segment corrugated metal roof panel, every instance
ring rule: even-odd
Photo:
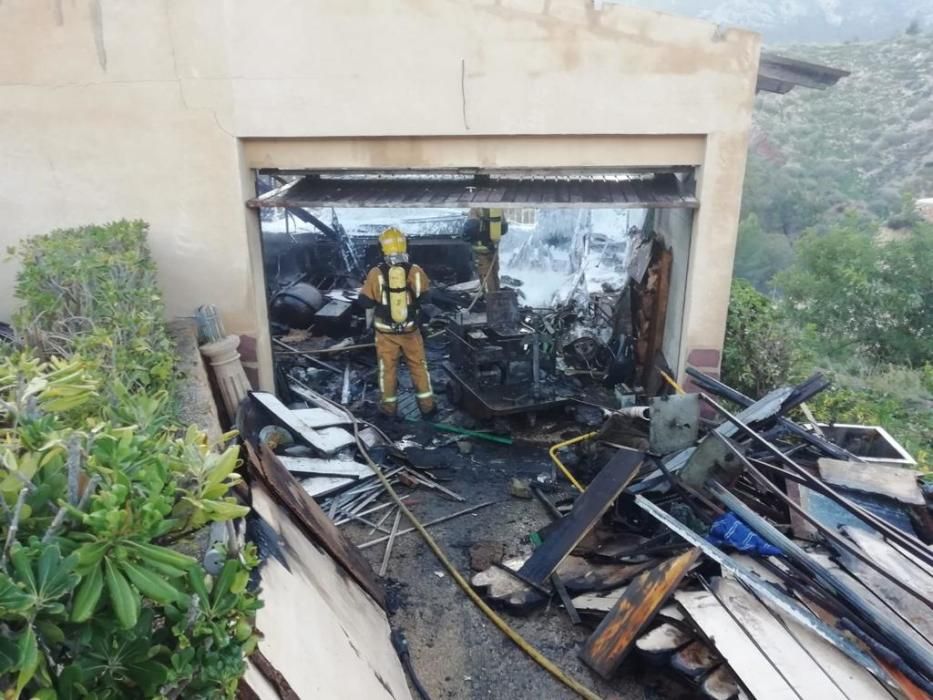
[[[248,205],[253,208],[276,207],[432,207],[455,208],[485,207],[512,208],[697,208],[698,202],[692,193],[683,191],[683,184],[672,174],[643,178],[621,175],[545,175],[500,177],[496,176],[406,175],[380,174],[316,175],[312,173],[249,201]]]

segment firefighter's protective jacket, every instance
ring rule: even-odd
[[[375,306],[374,326],[377,331],[384,333],[409,333],[418,328],[420,301],[429,288],[429,279],[421,267],[415,264],[403,263],[392,265],[381,263],[370,270],[360,292],[364,306]]]
[[[489,210],[482,210],[468,218],[463,227],[463,232],[471,244],[474,253],[494,253],[498,247],[501,237],[507,233],[509,225],[503,214],[501,209],[491,209]]]

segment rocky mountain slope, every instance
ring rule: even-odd
[[[883,218],[899,211],[902,195],[908,193],[917,198],[933,196],[933,34],[903,35],[888,41],[836,45],[785,47],[781,53],[849,70],[853,74],[826,91],[798,89],[786,95],[761,94],[758,98],[746,195],[746,207],[758,207],[757,199],[774,200],[790,189],[801,195],[796,205],[797,211],[813,206],[824,211],[832,207],[863,209]]]
[[[922,26],[933,27],[933,0],[608,0],[615,2],[689,16],[697,17],[729,25],[745,27],[762,33],[768,43],[865,41],[886,38],[903,31],[915,20]]]

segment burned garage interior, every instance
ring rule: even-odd
[[[524,176],[465,174],[299,175],[259,174],[258,181],[263,260],[278,391],[285,391],[290,376],[308,372],[335,385],[334,397],[359,406],[377,399],[371,329],[356,297],[368,270],[381,261],[378,235],[391,226],[405,233],[410,261],[422,267],[431,284],[418,308],[433,381],[445,411],[457,411],[489,427],[499,420],[518,417],[533,425],[540,416],[633,405],[638,394],[653,396],[665,390],[665,378],[677,375],[694,199],[689,168],[679,173]],[[466,226],[471,214],[501,213],[506,231],[495,251],[496,281],[488,291],[480,280]],[[401,415],[417,418],[412,396],[399,395]]]
[[[902,682],[922,684],[931,633],[926,598],[929,522],[907,452],[879,427],[797,423],[788,416],[831,385],[821,373],[754,399],[731,388],[684,356],[692,241],[699,206],[691,167],[657,172],[329,172],[259,171],[253,207],[260,221],[275,392],[252,391],[237,411],[236,424],[257,474],[298,514],[328,536],[320,540],[370,606],[382,606],[413,698],[595,698],[902,697]],[[293,605],[266,611],[268,619],[295,619],[295,626],[264,628],[267,653],[286,655],[332,633],[341,654],[359,664],[357,644],[372,640],[372,620],[347,633],[356,613],[342,612],[333,620],[320,604]],[[420,341],[409,372],[409,347],[397,351],[398,388],[388,381],[380,322],[414,329],[412,315],[395,318],[393,292],[416,304]],[[365,696],[400,696],[397,675],[389,692],[377,668],[356,677]],[[305,668],[295,660],[289,681],[309,691],[320,686],[324,664]],[[384,308],[371,305],[373,279],[382,279]],[[875,661],[882,644],[901,656]]]

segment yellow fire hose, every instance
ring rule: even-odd
[[[557,452],[562,448],[585,441],[597,435],[597,432],[591,432],[554,445],[549,450],[549,456],[554,463],[568,480],[578,491],[583,492],[584,488],[557,456]]]
[[[342,406],[318,395],[319,399],[339,410],[347,416],[353,426],[354,437],[362,455],[391,498],[419,533],[429,548],[454,580],[477,607],[513,642],[537,663],[563,684],[587,700],[603,700],[598,695],[565,673],[536,649],[491,608],[472,588],[421,523],[405,505],[388,480],[370,456],[363,441],[360,437],[358,421],[353,414]]]
[[[664,371],[659,369],[658,371],[660,375],[678,394],[683,395],[686,393],[679,383],[678,383],[668,374]]]

